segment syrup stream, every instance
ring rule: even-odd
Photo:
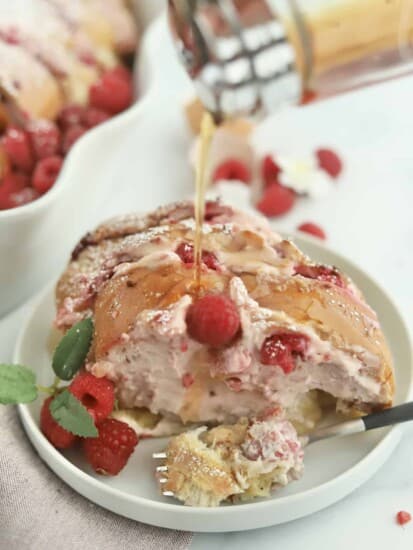
[[[198,289],[201,284],[202,247],[202,235],[205,212],[205,194],[207,183],[207,167],[210,148],[216,127],[213,117],[209,112],[205,112],[202,119],[199,140],[199,146],[196,167],[195,196],[195,224],[194,251],[195,275],[195,283]]]

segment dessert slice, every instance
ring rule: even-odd
[[[145,217],[131,215],[102,225],[83,239],[75,249],[72,260],[57,286],[57,326],[64,330],[83,317],[92,316],[95,325],[94,343],[87,369],[97,376],[105,376],[114,382],[120,407],[124,409],[147,408],[151,413],[186,423],[210,424],[233,423],[243,417],[254,418],[275,407],[281,407],[302,432],[312,429],[320,417],[326,400],[338,411],[346,415],[359,415],[390,406],[394,393],[391,357],[376,316],[354,284],[335,267],[315,264],[291,243],[272,231],[266,222],[215,202],[207,203],[203,240],[202,285],[200,289],[194,285],[193,252],[194,229],[193,206],[188,202],[164,207]]]
[[[244,418],[234,425],[224,425],[208,430],[202,427],[177,436],[171,439],[166,450],[167,456],[165,464],[168,470],[160,475],[162,491],[169,491],[178,499],[190,506],[217,506],[222,502],[230,500],[234,502],[269,496],[271,489],[285,485],[301,476],[303,469],[303,450],[293,426],[287,421],[275,416],[264,419],[254,419],[249,421]]]

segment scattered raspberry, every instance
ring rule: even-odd
[[[269,217],[279,216],[288,212],[294,205],[296,198],[295,193],[290,189],[279,184],[273,183],[267,187],[260,201],[258,202],[257,207],[262,213]]]
[[[103,475],[116,475],[123,469],[134,450],[138,442],[138,438],[134,430],[125,423],[111,418],[107,418],[98,425],[99,434],[97,438],[89,438],[84,440],[83,446],[87,460],[96,472]]]
[[[411,515],[409,512],[405,511],[399,511],[396,516],[396,520],[399,525],[403,525],[411,521]]]
[[[329,149],[319,149],[315,152],[318,158],[320,168],[326,171],[331,177],[335,178],[341,173],[342,169],[342,162],[336,153]]]
[[[194,378],[191,373],[187,373],[183,375],[182,379],[182,383],[183,387],[187,388],[191,386],[194,382]]]
[[[77,140],[86,133],[87,129],[83,126],[75,125],[68,128],[64,135],[63,139],[62,148],[64,154],[67,154]]]
[[[288,333],[273,334],[265,339],[260,352],[260,360],[262,364],[267,365],[279,366],[283,370],[286,375],[294,370],[296,365],[296,357],[304,358],[306,352],[309,344],[309,339],[306,335],[298,333]]]
[[[65,449],[71,447],[77,439],[75,435],[67,431],[58,424],[51,415],[50,408],[50,403],[53,397],[48,397],[44,402],[42,406],[40,418],[40,424],[41,430],[54,447],[61,449]]]
[[[238,332],[240,327],[240,318],[235,304],[231,299],[223,295],[216,295],[210,294],[201,298],[191,305],[188,311],[186,320],[189,334],[193,338],[199,342],[216,347],[222,346],[230,343]]]
[[[262,179],[266,187],[278,181],[278,177],[281,171],[281,169],[275,161],[271,155],[267,155],[263,158],[261,170]]]
[[[194,262],[194,248],[191,244],[183,242],[177,248],[175,252],[181,258],[184,263],[192,266]],[[214,253],[203,250],[202,253],[202,263],[210,269],[217,270],[219,267],[219,263]]]
[[[218,165],[213,174],[212,179],[214,183],[221,180],[237,180],[241,181],[245,183],[250,183],[251,179],[251,172],[245,163],[235,158],[230,158]]]
[[[92,107],[88,107],[85,111],[83,119],[85,126],[89,129],[94,127],[110,119],[110,115],[106,112],[102,110]]]
[[[312,235],[325,241],[327,237],[325,232],[321,227],[314,223],[310,222],[305,222],[298,226],[298,230]]]
[[[61,139],[60,131],[57,126],[53,122],[45,120],[31,122],[28,126],[28,131],[36,158],[41,159],[59,154]]]
[[[60,172],[63,162],[62,157],[57,155],[39,160],[34,171],[32,181],[32,185],[38,192],[43,194],[51,188],[55,182]]]
[[[84,121],[85,109],[83,106],[74,104],[73,105],[69,105],[63,108],[59,114],[58,119],[58,123],[62,130],[66,131],[69,127],[74,126],[82,125]]]
[[[321,265],[306,265],[302,264],[295,267],[295,274],[297,274],[307,278],[314,279],[331,283],[342,288],[346,288],[346,284],[338,270],[334,268]]]
[[[127,81],[124,75],[119,74],[119,70],[114,72],[113,70],[105,73],[98,82],[92,85],[89,92],[89,98],[91,106],[98,108],[113,114],[119,113],[131,105],[133,98],[133,89],[131,81]]]
[[[87,408],[88,412],[92,415],[96,422],[100,422],[109,416],[109,414],[113,411],[115,399],[114,392],[114,386],[112,382],[106,378],[98,378],[87,372],[82,372],[74,378],[69,387],[69,391]]]
[[[13,165],[22,170],[27,172],[32,169],[34,162],[34,157],[30,138],[27,132],[19,128],[13,126],[9,126],[6,131],[2,139],[2,143],[5,151]]]

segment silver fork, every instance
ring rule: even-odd
[[[308,444],[336,437],[341,437],[391,425],[394,425],[413,420],[413,402],[410,402],[359,418],[317,429],[308,436]],[[161,486],[169,482],[167,477],[168,467],[164,464],[156,466],[156,473],[163,477],[157,478]],[[152,455],[153,459],[163,461],[167,459],[167,452],[157,452]],[[176,496],[172,491],[162,491],[163,496],[172,497]]]

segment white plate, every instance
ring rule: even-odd
[[[26,433],[42,458],[56,474],[78,492],[99,505],[127,517],[154,525],[183,530],[213,532],[248,530],[281,523],[305,516],[323,508],[342,498],[370,478],[391,454],[401,437],[401,427],[380,430],[332,441],[326,441],[310,446],[306,452],[304,478],[275,493],[272,498],[251,503],[213,508],[190,508],[159,495],[153,474],[154,466],[150,453],[163,449],[163,440],[147,440],[140,442],[128,465],[117,478],[104,478],[94,475],[76,450],[62,454],[52,447],[39,430],[38,423],[40,403],[18,406]],[[363,291],[368,301],[378,313],[397,366],[396,379],[396,403],[401,403],[411,398],[412,376],[412,355],[408,332],[395,306],[383,290],[367,275],[352,263],[309,238],[296,237],[296,242],[305,252],[318,261],[336,265],[348,273]],[[50,364],[51,333],[50,329],[54,315],[53,289],[49,288],[40,298],[22,331],[15,350],[14,361],[35,367],[40,383],[50,383],[52,379]]]

